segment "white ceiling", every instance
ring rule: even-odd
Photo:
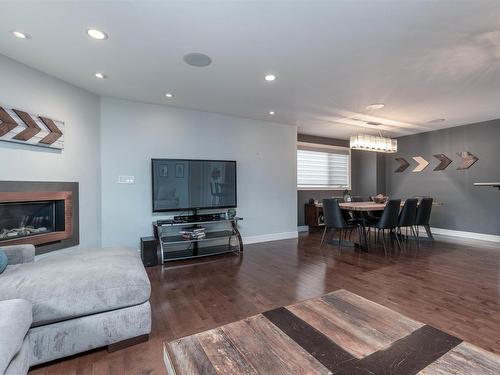
[[[500,1],[458,0],[422,1],[418,0],[294,1],[134,1],[4,1],[0,1],[0,53],[40,70],[98,94],[297,125],[301,133],[344,138],[370,128],[364,121],[381,122],[385,134],[401,135],[492,119],[500,117]],[[208,68],[195,68],[184,64],[183,56],[191,51],[209,54],[213,62]],[[87,27],[97,27],[110,35],[107,41],[95,41],[86,35]],[[33,36],[30,40],[18,40],[9,33],[13,30],[20,30]],[[370,112],[365,109],[366,105],[379,102],[387,104],[384,109]],[[264,81],[264,74],[275,73],[278,79],[271,83]],[[93,76],[98,70],[110,77],[99,81]],[[445,122],[429,124],[435,118],[446,118]],[[172,100],[164,97],[170,90],[176,95]],[[276,111],[275,117],[267,115],[270,110]]]

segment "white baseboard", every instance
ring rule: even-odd
[[[297,231],[298,229],[299,234],[301,232],[307,232],[309,231],[309,227],[308,225],[304,225],[302,226],[298,226]]]
[[[500,242],[500,236],[496,235],[485,234],[479,233],[453,230],[438,228],[431,227],[431,230],[434,235],[440,235],[456,237],[472,239],[488,241],[495,242]],[[425,231],[422,232],[425,234]]]
[[[246,236],[242,238],[244,245],[248,244],[264,242],[280,240],[287,239],[296,238],[298,237],[298,233],[297,231],[294,231],[290,232],[274,233],[261,235],[251,236]]]

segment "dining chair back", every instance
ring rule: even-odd
[[[416,217],[417,211],[418,199],[414,198],[406,200],[399,216],[398,223],[398,227],[408,227],[412,226],[416,224]]]
[[[348,226],[346,220],[345,220],[339,205],[339,202],[337,198],[328,198],[323,200],[323,207],[324,223],[327,228],[336,228],[334,229],[347,228]]]
[[[399,247],[401,248],[400,241],[396,229],[397,228],[401,201],[400,199],[393,199],[388,201],[385,207],[379,220],[368,225],[377,230],[376,237],[377,243],[380,236],[380,231],[385,254],[387,255],[387,249],[385,241],[385,231],[389,230],[390,233],[394,233],[396,239]]]
[[[429,225],[430,219],[433,203],[433,198],[422,198],[419,205],[417,209],[415,226],[416,225],[423,225],[421,226]]]
[[[429,197],[426,198],[422,198],[418,207],[417,210],[415,223],[417,235],[417,238],[419,238],[419,226],[423,226],[426,232],[429,239],[432,240],[434,239],[430,228],[430,218],[433,205],[433,198]]]
[[[322,246],[328,229],[334,229],[339,232],[338,241],[339,249],[341,249],[342,243],[343,233],[346,237],[349,230],[352,234],[352,230],[358,229],[358,236],[359,234],[359,226],[356,224],[350,222],[350,219],[345,217],[346,212],[340,208],[339,203],[342,199],[333,198],[323,199],[323,214],[325,226],[321,239],[320,246]]]
[[[380,218],[378,222],[373,226],[380,229],[393,229],[397,227],[401,202],[401,199],[393,199],[388,201]]]

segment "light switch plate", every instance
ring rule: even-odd
[[[135,177],[133,176],[118,176],[118,183],[121,184],[134,184],[135,182]]]

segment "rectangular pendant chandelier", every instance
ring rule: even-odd
[[[359,134],[350,137],[350,148],[356,150],[361,150],[378,152],[391,153],[397,153],[397,140],[385,137]]]

